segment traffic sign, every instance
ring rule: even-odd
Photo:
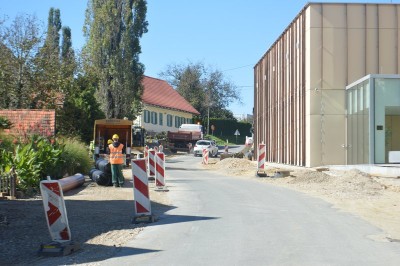
[[[241,134],[240,133],[238,129],[237,129],[234,134],[235,135],[237,136]]]

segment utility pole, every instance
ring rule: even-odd
[[[210,117],[209,119],[210,104],[210,101],[208,105],[207,115],[208,119],[207,120],[207,135],[209,135],[209,125],[210,119],[209,121]]]

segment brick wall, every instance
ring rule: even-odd
[[[55,136],[55,110],[48,110],[26,109],[18,109],[14,110],[2,109],[0,112],[0,116],[7,118],[13,124],[11,129],[3,130],[7,133],[17,135],[21,135],[25,133],[32,134],[34,133],[47,136]]]

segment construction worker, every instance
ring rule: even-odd
[[[109,154],[110,154],[110,152],[109,145],[113,143],[114,142],[110,139],[108,139],[107,144],[108,144],[106,148],[106,153]]]
[[[124,183],[124,178],[122,172],[122,170],[124,162],[123,150],[124,146],[123,144],[119,142],[119,136],[115,133],[112,137],[113,143],[108,146],[110,151],[110,160],[112,176],[112,182],[114,187],[123,187]]]

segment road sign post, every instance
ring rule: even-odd
[[[234,134],[236,137],[236,145],[237,143],[237,136],[241,134],[240,133],[238,129],[237,129]]]

